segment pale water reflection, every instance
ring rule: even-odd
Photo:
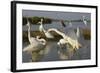
[[[76,51],[73,51],[71,48],[70,50],[71,46],[68,47],[67,45],[68,48],[64,47],[62,48],[57,45],[57,41],[49,41],[47,45],[45,46],[47,47],[42,50],[37,52],[33,52],[32,55],[26,52],[23,52],[23,56],[22,59],[23,57],[23,62],[40,62],[44,61],[42,62],[47,61],[53,61],[68,60],[77,60],[90,59],[90,53],[91,55],[90,50],[90,40],[85,40],[81,41],[81,42],[83,46],[83,47]],[[29,44],[30,43],[25,42],[24,44],[23,42],[23,48]]]

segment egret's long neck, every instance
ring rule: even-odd
[[[48,31],[54,31],[60,35],[64,38],[67,37],[64,33],[61,32],[56,29],[53,28]]]
[[[28,36],[29,42],[31,37],[30,32],[30,25],[29,23],[28,30]]]
[[[79,39],[80,33],[79,26],[78,28],[77,26],[77,30],[76,34]]]
[[[46,31],[43,26],[43,21],[41,21],[41,25],[43,28],[42,29],[45,34]]]
[[[40,40],[44,46],[45,44],[46,46],[46,40],[44,39],[40,39]]]
[[[46,40],[41,38],[42,39],[37,38],[38,41],[42,42],[43,45],[46,45]]]

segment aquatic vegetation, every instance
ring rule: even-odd
[[[30,24],[36,25],[40,25],[38,23],[41,19],[41,18],[45,19],[43,20],[43,24],[51,24],[54,20],[56,22],[61,21],[59,19],[55,19],[46,17],[40,17],[34,16],[32,17],[23,17],[22,19],[23,21],[22,23],[24,26],[27,22],[27,18],[28,18],[28,20],[32,23]],[[68,23],[71,22],[83,22],[83,20],[81,19],[77,19],[79,20],[63,20],[63,21]],[[92,20],[85,19],[89,24],[91,21]]]
[[[51,22],[52,22],[50,18],[45,17],[39,17],[36,16],[32,17],[25,17],[21,18],[23,19],[23,24],[24,26],[27,22],[27,18],[29,20],[31,24],[40,25],[38,23],[41,19],[42,18],[44,19],[43,24],[51,24]]]
[[[89,29],[82,29],[82,34],[84,38],[84,39],[89,40],[91,39],[91,30]]]
[[[81,29],[82,32],[82,35],[83,35],[84,39],[89,40],[91,39],[91,32],[90,29]],[[31,31],[31,36],[35,37],[35,36],[40,35],[43,38],[47,39],[43,33],[43,32],[40,32],[40,31]],[[54,41],[59,39],[62,38],[62,37],[54,32],[51,32],[55,37],[54,39],[50,39],[50,40]],[[27,36],[27,31],[23,31],[23,34],[22,34],[23,40],[25,42],[25,41],[28,41],[28,39],[27,38],[29,37]],[[55,39],[55,38],[57,38]],[[76,30],[75,30],[76,31]],[[49,40],[49,39],[48,39]]]
[[[46,38],[46,37],[43,32],[40,32],[40,31],[31,31],[31,36],[35,37],[35,36],[40,35],[41,37],[48,40],[51,40],[54,41],[57,40],[63,37],[60,36],[60,35],[56,34],[55,32],[51,32],[54,36],[55,37],[54,39],[48,39],[48,38]],[[28,36],[27,35],[28,34],[27,31],[23,31],[22,38],[23,38],[23,42],[27,42],[28,41]],[[55,39],[55,38],[57,38]]]

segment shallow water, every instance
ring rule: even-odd
[[[48,44],[47,44],[45,49],[41,50],[41,54],[39,53],[34,52],[32,55],[26,52],[23,52],[22,55],[23,56],[22,59],[23,62],[33,62],[31,61],[36,62],[49,61],[53,61],[68,60],[81,60],[90,59],[91,58],[91,54],[90,50],[91,52],[90,47],[90,40],[85,40],[81,38],[81,40],[82,48],[81,48],[75,52],[74,51],[73,56],[70,55],[72,55],[71,51],[68,57],[68,51],[65,46],[63,50],[57,45],[57,41],[48,41]],[[23,48],[29,44],[30,43],[26,42],[24,43],[23,44]],[[70,56],[71,56],[71,58],[67,58]]]

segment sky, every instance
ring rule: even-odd
[[[46,17],[56,19],[70,20],[82,19],[82,16],[85,16],[87,18],[85,19],[90,19],[91,18],[91,14],[90,13],[86,13],[72,12],[64,12],[50,11],[46,11],[32,10],[23,10],[22,12],[22,16],[26,16],[25,17],[29,16],[29,17],[33,16]]]

